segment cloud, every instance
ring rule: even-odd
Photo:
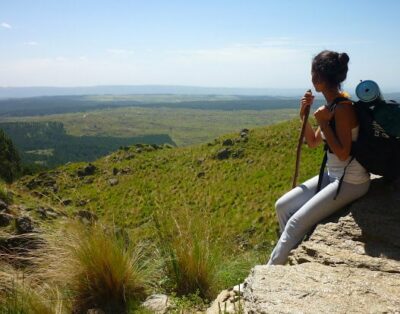
[[[39,43],[35,41],[27,41],[29,42],[25,42],[24,45],[31,46],[35,46],[39,45]]]
[[[11,29],[12,27],[9,23],[3,22],[0,24],[1,26],[2,27],[7,29]]]

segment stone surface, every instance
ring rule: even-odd
[[[291,266],[256,266],[247,280],[248,288],[244,290],[245,306],[245,313],[379,313],[393,313],[400,310],[400,274],[373,271],[343,266],[332,267],[316,263],[305,263]]]
[[[16,218],[15,222],[17,231],[19,234],[23,234],[32,232],[34,229],[33,223],[31,218],[27,216],[24,216]]]
[[[374,179],[368,194],[351,205],[329,217],[317,225],[301,244],[291,252],[287,266],[255,266],[246,280],[244,292],[244,313],[400,313],[400,182],[387,184],[381,179]]]
[[[0,211],[4,211],[8,209],[8,207],[7,203],[0,199]]]
[[[119,182],[120,181],[116,178],[112,178],[108,180],[108,182],[110,186],[114,186],[118,184]]]
[[[4,227],[10,225],[14,217],[12,215],[5,213],[0,213],[0,227]]]
[[[163,294],[156,294],[148,297],[144,303],[141,305],[145,308],[157,314],[162,314],[167,313],[170,306],[171,306],[168,296]]]
[[[213,302],[209,308],[207,309],[206,314],[218,314],[222,313],[226,314],[231,313],[240,313],[243,308],[243,300],[241,296],[240,298],[238,294],[232,290],[223,290],[217,297]]]

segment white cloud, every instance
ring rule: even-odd
[[[7,29],[11,29],[12,27],[9,23],[3,22],[0,24],[1,26],[2,27]]]
[[[31,46],[35,46],[39,45],[39,43],[35,41],[27,41],[29,42],[25,42],[24,45]]]

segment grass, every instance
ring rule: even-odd
[[[21,271],[16,271],[10,266],[4,263],[3,262],[0,266],[0,313],[9,314],[58,314],[67,313],[59,294],[45,285],[39,285],[28,275]]]
[[[160,254],[157,260],[162,260],[165,272],[159,271],[159,277],[149,286],[152,271],[142,267],[143,263],[155,260],[146,252],[135,251],[136,245],[115,234],[114,228],[105,233],[103,227],[97,225],[81,230],[70,230],[57,237],[57,249],[51,254],[59,258],[43,268],[50,270],[42,276],[51,285],[58,286],[63,296],[70,300],[75,308],[84,309],[94,305],[116,304],[127,311],[144,297],[150,287],[160,291],[175,292],[178,298],[189,298],[192,294],[211,301],[219,290],[231,287],[244,279],[253,265],[265,262],[277,239],[277,224],[274,208],[275,200],[290,188],[300,124],[297,119],[267,127],[251,129],[247,141],[234,141],[234,146],[223,146],[224,139],[240,139],[239,133],[226,134],[207,144],[185,147],[138,152],[135,147],[118,151],[93,163],[97,168],[95,175],[79,179],[76,174],[86,163],[66,165],[48,173],[56,181],[58,190],[54,191],[43,185],[30,192],[25,186],[33,177],[25,177],[11,187],[30,202],[46,202],[51,206],[58,206],[69,215],[73,215],[79,209],[85,209],[96,213],[102,222],[126,230],[131,239],[160,244],[152,249]],[[319,168],[322,151],[303,149],[299,183],[316,174]],[[217,151],[227,147],[233,151],[243,150],[242,157],[219,160],[215,158]],[[60,206],[61,199],[72,199],[72,205]],[[130,170],[124,174],[114,174],[113,168]],[[111,186],[108,179],[118,177],[119,184]],[[86,205],[78,206],[79,200],[87,200]]]
[[[165,260],[167,274],[172,283],[172,287],[178,296],[197,294],[204,299],[212,300],[216,293],[218,280],[217,275],[218,268],[221,263],[221,257],[223,249],[218,240],[217,233],[213,230],[212,221],[208,216],[208,213],[204,212],[197,214],[185,209],[177,209],[174,214],[160,210],[154,216],[156,226],[159,236],[159,245]]]
[[[62,233],[50,236],[48,240],[50,245],[43,253],[37,266],[41,271],[41,278],[59,287],[71,304],[74,311],[78,313],[84,313],[91,308],[100,308],[107,313],[126,313],[128,309],[137,307],[146,296],[149,291],[152,273],[149,266],[144,260],[144,254],[140,247],[128,241],[111,229],[106,229],[103,225],[97,224],[90,226],[86,226],[79,224],[74,224],[68,226]]]

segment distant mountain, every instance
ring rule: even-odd
[[[125,85],[119,86],[96,86],[74,87],[0,87],[0,98],[17,98],[43,96],[82,95],[101,95],[106,94],[117,95],[140,94],[175,94],[198,95],[245,95],[258,96],[262,95],[281,96],[296,96],[300,95],[305,91],[302,89],[284,89],[262,88],[230,88],[185,86],[153,85],[139,85],[135,86]]]

